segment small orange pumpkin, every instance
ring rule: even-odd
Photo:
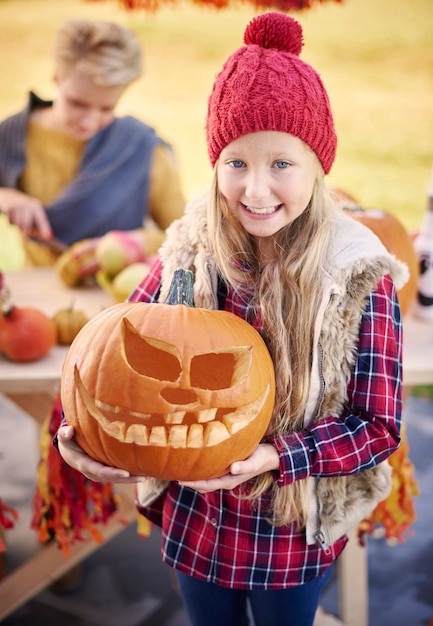
[[[28,362],[40,359],[48,353],[55,344],[57,339],[57,331],[54,323],[45,313],[38,309],[30,307],[18,307],[12,304],[9,289],[4,286],[2,274],[0,272],[0,354],[2,353],[11,360],[17,362]]]
[[[273,364],[263,339],[251,325],[231,313],[197,308],[184,304],[188,300],[177,282],[173,287],[172,294],[177,290],[176,304],[119,303],[108,308],[92,319],[80,332],[72,344],[64,364],[61,385],[61,399],[67,422],[74,427],[78,444],[93,458],[108,465],[123,468],[136,475],[145,475],[170,480],[197,480],[223,475],[234,461],[243,459],[250,455],[264,435],[273,411],[275,388]]]
[[[392,213],[379,209],[366,209],[359,206],[354,198],[342,190],[331,188],[329,191],[334,202],[343,209],[346,214],[362,223],[375,233],[389,252],[407,265],[409,272],[409,280],[398,292],[398,296],[403,316],[408,312],[415,298],[417,291],[419,268],[418,260],[414,245],[413,239],[402,223]]]
[[[61,345],[70,345],[78,333],[88,321],[88,318],[83,311],[76,309],[72,307],[61,309],[54,314],[53,319],[57,329],[57,343]]]

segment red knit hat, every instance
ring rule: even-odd
[[[335,158],[337,140],[329,100],[323,84],[318,74],[311,66],[298,58],[303,45],[302,27],[294,18],[278,12],[267,12],[251,20],[245,31],[244,38],[245,44],[230,56],[217,76],[208,103],[206,130],[209,156],[213,167],[223,148],[240,136],[250,133],[265,130],[281,131],[299,137],[315,152],[327,175]]]

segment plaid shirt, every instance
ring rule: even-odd
[[[327,553],[317,545],[307,545],[304,531],[298,531],[293,524],[277,528],[267,521],[270,496],[264,493],[253,509],[249,502],[236,497],[235,493],[223,490],[202,494],[171,481],[167,490],[149,507],[139,510],[162,529],[162,557],[168,564],[189,575],[224,586],[241,589],[281,589],[300,584],[323,573],[342,551],[347,539],[343,537],[335,542]],[[348,388],[348,400],[343,414],[338,417],[326,417],[305,430],[285,436],[283,441],[273,440],[280,456],[280,471],[275,473],[275,480],[282,486],[310,476],[336,476],[359,472],[384,460],[398,447],[401,413],[402,351],[401,347],[402,333],[400,311],[392,279],[386,275],[370,296],[360,327],[357,359]],[[158,261],[144,280],[130,297],[131,301],[155,302],[158,298],[161,265]],[[259,320],[253,320],[247,303],[231,292],[219,295],[220,306],[259,327]]]

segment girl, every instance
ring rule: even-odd
[[[401,406],[401,318],[395,289],[406,279],[406,269],[393,259],[370,231],[334,209],[323,180],[334,162],[337,140],[326,90],[314,69],[299,59],[303,32],[297,20],[274,11],[254,18],[245,30],[244,45],[230,56],[216,79],[209,99],[206,130],[209,156],[215,173],[209,198],[190,204],[183,218],[172,225],[153,270],[130,297],[133,302],[165,301],[174,269],[180,266],[195,272],[195,306],[228,310],[251,323],[264,337],[274,362],[277,379],[276,405],[266,436],[249,458],[233,463],[228,474],[212,480],[163,484],[99,464],[83,454],[73,441],[73,428],[64,425],[59,431],[59,448],[64,459],[91,479],[138,483],[138,510],[162,528],[162,557],[175,571],[188,616],[194,626],[239,626],[247,624],[247,601],[257,626],[311,626],[330,567],[345,547],[347,530],[361,521],[390,490],[390,473],[386,458],[398,447]]]

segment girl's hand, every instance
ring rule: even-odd
[[[136,476],[132,476],[125,470],[107,466],[94,460],[85,453],[82,448],[78,446],[74,439],[74,429],[70,426],[62,426],[58,432],[58,447],[61,455],[65,462],[91,480],[98,482],[131,483],[137,483],[146,479],[146,477]]]
[[[259,444],[255,451],[246,460],[233,463],[230,468],[230,473],[220,477],[212,479],[199,481],[183,481],[178,484],[197,490],[200,494],[222,489],[230,490],[247,481],[265,472],[278,469],[280,465],[279,456],[275,447],[270,444]]]

